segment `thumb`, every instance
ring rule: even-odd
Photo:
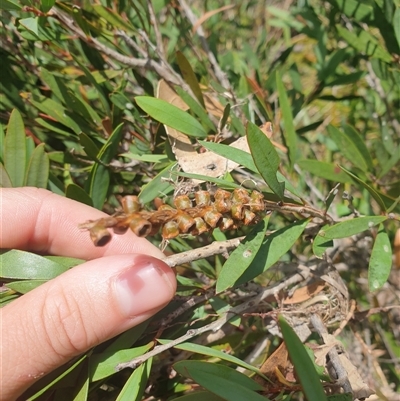
[[[128,254],[100,258],[78,266],[24,295],[1,310],[2,326],[2,370],[1,374],[2,390],[2,399],[14,399],[41,377],[94,346],[146,320],[168,303],[174,295],[176,284],[174,273],[163,261],[149,256]]]

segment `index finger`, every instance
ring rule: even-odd
[[[109,243],[102,247],[95,247],[89,237],[89,233],[78,228],[78,225],[88,220],[94,220],[104,217],[105,213],[83,204],[42,189],[26,187],[22,188],[6,188],[0,189],[1,224],[0,237],[0,248],[12,248],[36,252],[44,254],[49,254],[79,258],[88,260],[105,256],[126,253],[141,253],[160,258],[164,256],[160,250],[145,239],[137,237],[133,232],[129,231],[123,235],[114,235]]]

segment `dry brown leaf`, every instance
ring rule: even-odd
[[[305,286],[298,289],[291,295],[293,296],[288,297],[283,300],[283,304],[287,305],[290,304],[294,304],[301,303],[307,300],[316,295],[324,289],[326,285],[323,280],[318,280],[311,282]]]

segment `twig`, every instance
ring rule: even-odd
[[[205,326],[195,329],[188,330],[186,334],[166,344],[157,346],[151,351],[146,354],[127,362],[118,364],[115,368],[118,371],[128,368],[135,368],[147,360],[179,344],[208,331],[217,331],[224,325],[234,316],[241,314],[247,310],[255,307],[260,304],[263,300],[269,296],[277,293],[287,287],[302,281],[312,274],[310,270],[306,270],[301,273],[297,273],[280,283],[270,288],[259,287],[261,292],[247,301],[231,309],[223,314],[220,318]]]
[[[177,254],[166,257],[163,261],[171,267],[172,267],[208,257],[219,254],[222,254],[239,246],[240,242],[243,237],[236,238],[224,241],[216,241],[206,246],[196,249],[194,249]]]
[[[328,353],[331,362],[337,376],[336,381],[343,389],[345,393],[353,393],[351,385],[349,381],[347,372],[343,366],[340,360],[339,355],[337,351],[335,346],[330,349]],[[321,319],[317,314],[313,314],[310,319],[311,323],[322,339],[328,335],[328,332],[323,323]]]

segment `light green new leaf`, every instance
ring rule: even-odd
[[[41,188],[47,188],[47,186],[49,175],[50,163],[49,158],[45,150],[45,144],[42,143],[35,148],[30,159],[26,175],[26,179],[25,186],[31,186]]]
[[[322,237],[326,240],[333,239],[346,238],[364,231],[367,230],[384,221],[387,220],[387,216],[366,216],[362,217],[359,217],[344,221],[336,224],[326,229],[320,231],[318,235]]]
[[[234,284],[239,285],[251,280],[264,272],[277,262],[284,255],[290,250],[293,245],[303,232],[309,221],[308,219],[298,221],[280,229],[273,233],[265,237],[263,242],[256,256],[250,265],[243,274]]]
[[[285,344],[297,375],[301,384],[304,394],[308,401],[327,401],[327,398],[317,372],[315,368],[314,364],[300,339],[281,314],[278,317],[279,325],[281,329]]]
[[[368,151],[363,143],[360,148],[360,145],[363,141],[357,132],[353,129],[349,128],[344,132],[329,124],[328,128],[328,132],[330,137],[336,144],[339,149],[340,153],[349,161],[354,165],[360,169],[365,172],[371,167],[372,169],[372,162],[369,155]]]
[[[206,137],[207,133],[201,124],[196,119],[186,112],[171,104],[163,100],[146,96],[136,96],[135,100],[139,107],[156,120],[189,136],[200,137]]]
[[[297,139],[296,132],[294,127],[292,110],[289,101],[287,94],[286,88],[284,87],[281,74],[277,73],[276,76],[276,81],[279,97],[279,101],[283,119],[284,123],[283,135],[288,149],[288,155],[290,163],[291,169],[296,161],[297,145]]]
[[[234,286],[236,282],[243,274],[250,265],[256,256],[265,238],[265,235],[269,219],[269,215],[259,223],[253,229],[233,252],[223,266],[218,278],[216,288],[216,293],[220,293],[230,287]]]
[[[38,26],[38,17],[28,17],[30,18],[19,19],[19,24],[24,27],[27,31],[36,36],[39,37]]]
[[[262,390],[262,386],[243,374],[229,367],[212,363],[197,361],[185,360],[174,364],[173,366],[176,371],[183,376],[190,378],[203,387],[213,393],[220,396],[225,400],[230,401],[269,401],[266,397],[254,392]]]
[[[3,164],[1,162],[0,164],[0,187],[5,188],[11,188],[12,186],[11,180]]]
[[[49,280],[20,280],[22,281],[18,281],[7,283],[7,288],[9,288],[19,293],[24,294],[38,287],[48,281]]]
[[[270,140],[266,136],[255,124],[249,122],[247,126],[247,139],[254,162],[260,174],[274,193],[283,201],[284,197],[284,190],[285,186],[283,182],[278,182],[277,176],[277,172],[280,162],[278,154]]]
[[[28,252],[17,250],[3,250],[0,255],[1,277],[9,279],[49,280],[65,272],[68,268],[61,264],[48,259],[42,256]]]
[[[26,155],[25,127],[21,116],[18,110],[14,109],[11,114],[7,127],[7,130],[4,143],[4,165],[13,187],[20,187],[24,185],[26,165],[27,162]]]
[[[344,13],[348,18],[354,18],[357,22],[372,14],[374,10],[372,6],[368,4],[364,4],[364,3],[357,0],[329,0],[330,3],[338,6],[340,11]]]
[[[100,4],[92,4],[91,6],[96,13],[101,17],[105,19],[114,29],[118,28],[132,33],[136,33],[136,29],[129,23],[129,19],[125,20],[119,15],[110,8],[106,7]]]
[[[375,291],[384,285],[387,280],[389,276],[392,264],[392,252],[390,240],[388,235],[385,230],[383,225],[380,224],[377,236],[376,236],[371,255],[369,263],[368,276],[369,291]]]
[[[138,401],[142,400],[142,397],[146,387],[147,382],[149,378],[150,373],[152,364],[152,358],[150,358],[133,371],[130,377],[126,382],[124,386],[118,396],[116,401]]]
[[[323,162],[316,160],[299,160],[297,163],[300,168],[311,173],[311,174],[325,179],[330,181],[342,183],[352,182],[351,178],[347,175],[341,171],[340,167],[332,163]]]

